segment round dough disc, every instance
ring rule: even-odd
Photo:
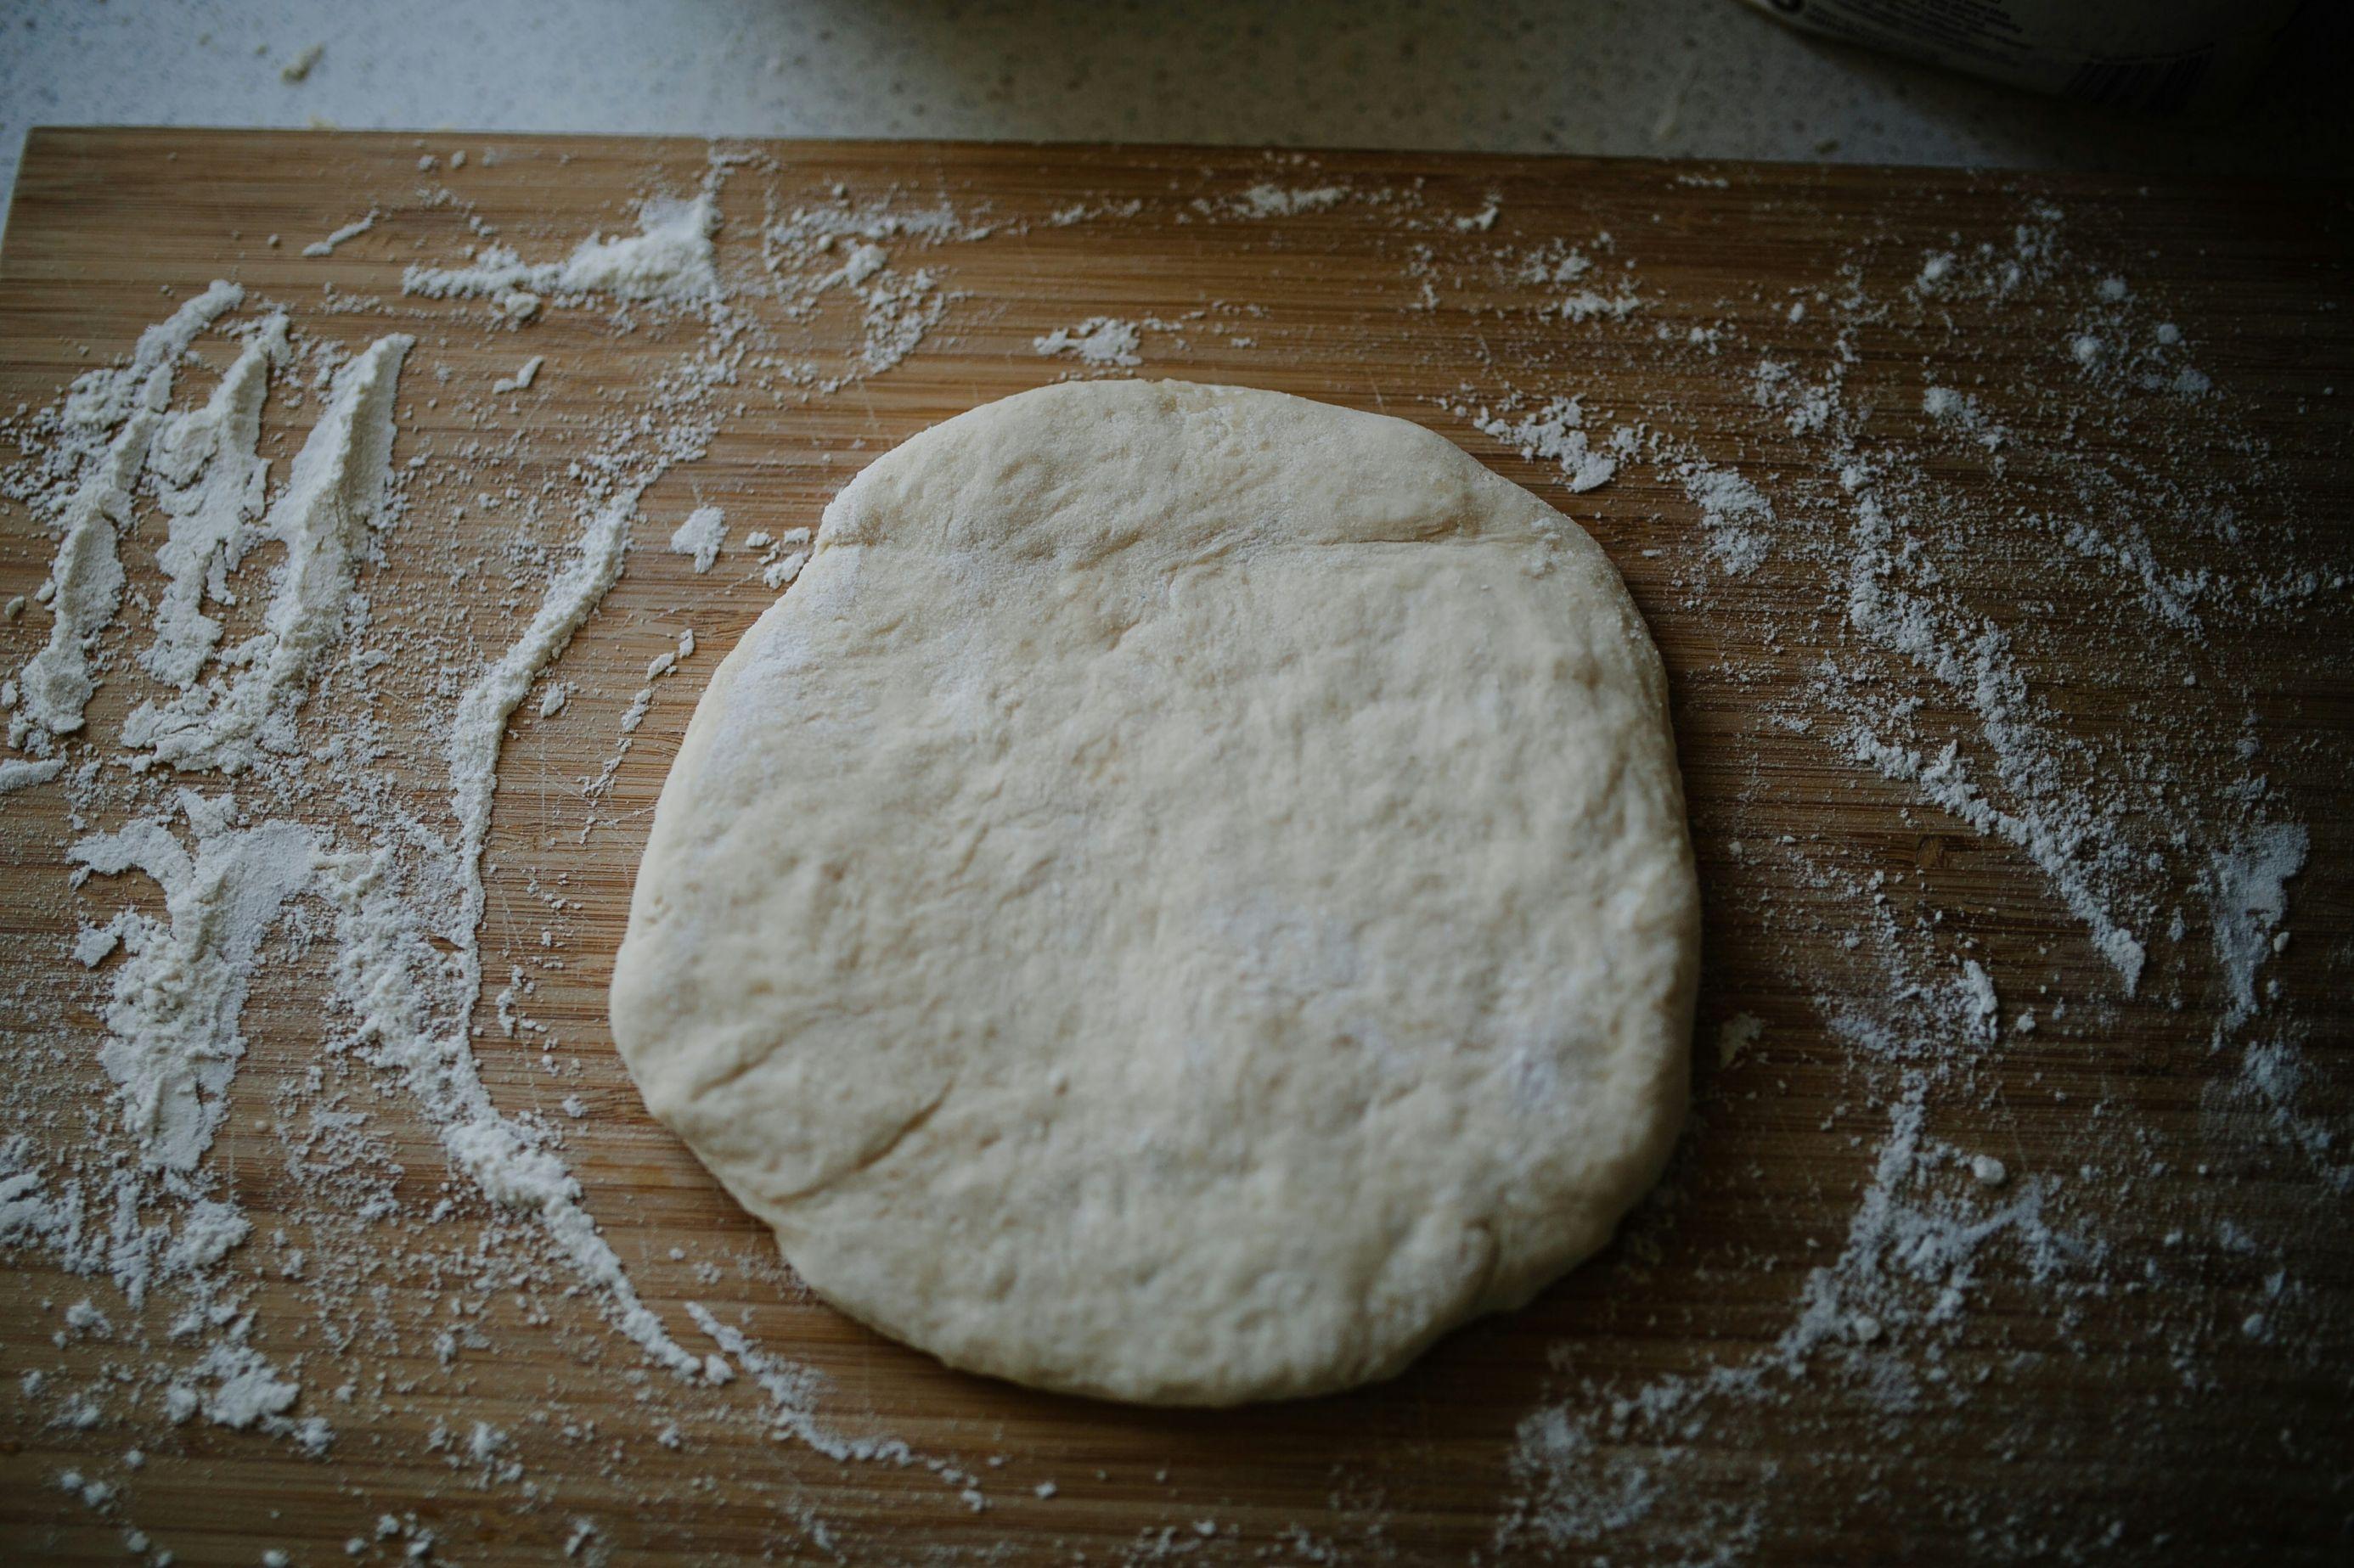
[[[1454,1324],[1520,1303],[1598,1246],[1662,1169],[1685,1104],[1699,906],[1659,660],[1613,567],[1577,525],[1418,426],[1262,391],[1179,383],[1097,382],[1038,389],[953,418],[874,462],[827,507],[808,566],[714,674],[662,793],[611,987],[614,1034],[650,1108],[766,1224],[807,1283],[845,1311],[954,1365],[1058,1390],[1142,1402],[1213,1404],[1330,1391],[1393,1374]]]

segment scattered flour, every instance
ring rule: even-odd
[[[276,821],[244,830],[231,828],[233,800],[185,792],[180,802],[196,845],[193,855],[159,820],[141,820],[111,833],[84,839],[73,848],[74,859],[91,871],[112,876],[136,868],[153,878],[164,893],[169,917],[163,921],[125,910],[114,927],[128,957],[113,974],[112,999],[102,1014],[109,1033],[98,1059],[120,1092],[124,1120],[149,1161],[173,1171],[191,1171],[209,1147],[226,1110],[226,1090],[246,1047],[239,1022],[261,940],[287,902],[310,881],[314,844],[306,829]]]
[[[65,766],[64,758],[52,758],[45,760],[27,760],[12,758],[0,761],[0,797],[48,782],[56,778]]]
[[[1887,1400],[1914,1384],[1914,1352],[1956,1340],[1986,1255],[2000,1245],[2038,1283],[2052,1284],[2098,1255],[2098,1246],[2051,1226],[2044,1215],[2047,1188],[2028,1181],[2002,1203],[1935,1181],[1933,1170],[1960,1156],[1931,1148],[1925,1130],[1926,1089],[1917,1077],[1902,1091],[1838,1259],[1808,1272],[1798,1292],[1793,1322],[1763,1351],[1695,1373],[1665,1375],[1628,1394],[1590,1388],[1580,1401],[1542,1407],[1521,1425],[1511,1461],[1521,1497],[1497,1528],[1500,1550],[1529,1536],[1558,1548],[1628,1529],[1660,1510],[1670,1474],[1723,1409],[1777,1404],[1816,1361],[1831,1361]],[[1738,1518],[1709,1517],[1677,1544],[1704,1552],[1743,1528]]]
[[[2287,910],[2286,884],[2305,868],[2310,843],[2309,832],[2301,823],[2258,827],[2245,840],[2214,854],[2208,874],[2214,956],[2229,993],[2216,1029],[2218,1043],[2255,1015],[2260,1006],[2255,986],[2256,973],[2275,950],[2275,933]]]
[[[373,210],[363,217],[335,229],[322,240],[306,245],[301,254],[308,258],[328,257],[341,245],[374,228],[382,215]]]
[[[1960,981],[1961,996],[1960,1012],[1973,1035],[1984,1042],[1991,1042],[1999,1033],[1999,1001],[1993,980],[1982,965],[1975,959],[1966,959]]]
[[[1991,452],[2001,448],[2008,439],[2008,432],[1984,414],[1978,399],[1950,387],[1931,386],[1923,391],[1923,410],[1934,419],[1957,427]]]
[[[1755,1015],[1744,1012],[1736,1014],[1721,1025],[1718,1034],[1718,1065],[1721,1069],[1732,1067],[1754,1046],[1763,1034],[1763,1022]]]
[[[1288,217],[1329,210],[1341,205],[1351,194],[1342,186],[1287,187],[1263,182],[1252,185],[1225,202],[1196,201],[1196,208],[1249,219]]]
[[[64,410],[63,453],[78,469],[58,516],[63,535],[50,575],[55,590],[48,601],[53,619],[48,642],[21,672],[21,717],[37,730],[57,736],[79,730],[93,688],[89,647],[116,613],[125,579],[115,540],[132,525],[133,491],[168,408],[175,366],[200,332],[243,301],[242,289],[217,281],[142,336],[127,366],[88,374],[76,384]]]
[[[628,485],[588,520],[573,560],[553,579],[526,630],[459,697],[447,753],[458,839],[441,871],[457,890],[455,907],[438,932],[397,891],[390,851],[343,852],[320,856],[321,880],[336,912],[337,993],[355,1021],[355,1043],[373,1063],[398,1073],[436,1128],[453,1161],[495,1203],[533,1215],[599,1298],[618,1327],[655,1360],[684,1378],[698,1374],[702,1362],[679,1348],[637,1296],[621,1265],[582,1205],[579,1186],[561,1160],[531,1128],[495,1111],[465,1041],[482,985],[478,931],[485,905],[481,866],[504,726],[545,666],[561,651],[620,573],[635,505],[645,481]],[[431,942],[437,935],[455,951],[455,963],[445,962]]]
[[[1775,515],[1764,494],[1736,471],[1696,463],[1689,466],[1682,475],[1685,493],[1699,507],[1709,550],[1732,576],[1747,575],[1766,558]]]
[[[1553,398],[1535,415],[1517,420],[1479,410],[1459,409],[1477,428],[1507,445],[1517,448],[1525,460],[1553,461],[1559,465],[1565,486],[1573,493],[1587,492],[1608,482],[1617,472],[1617,458],[1591,445],[1585,428],[1581,398],[1573,397]],[[1632,431],[1622,431],[1611,450],[1622,453],[1632,446]]]
[[[725,545],[726,521],[722,508],[705,505],[693,510],[670,536],[668,546],[670,552],[692,557],[695,573],[700,575],[708,571],[722,553]]]
[[[1640,298],[1630,289],[1622,287],[1617,292],[1606,294],[1592,289],[1579,289],[1562,295],[1556,304],[1557,313],[1564,320],[1580,323],[1599,320],[1624,320],[1641,307]]]
[[[152,760],[182,770],[240,771],[260,762],[264,751],[292,749],[292,714],[304,698],[313,664],[344,630],[357,564],[376,533],[388,526],[390,455],[395,434],[394,395],[401,362],[415,340],[404,334],[380,338],[337,373],[330,403],[292,464],[289,482],[264,518],[260,531],[287,549],[261,632],[235,652],[236,677],[196,689],[163,705],[143,705],[124,723],[124,745],[152,751]]]
[[[846,1438],[820,1422],[815,1404],[823,1382],[815,1371],[771,1357],[755,1346],[741,1330],[725,1323],[701,1303],[689,1301],[685,1308],[700,1329],[770,1396],[770,1418],[779,1429],[836,1463],[881,1463],[897,1467],[920,1467],[938,1475],[945,1483],[959,1489],[968,1504],[978,1512],[985,1502],[975,1478],[949,1462],[918,1454],[901,1439]]]
[[[1097,315],[1072,327],[1060,328],[1034,339],[1034,349],[1041,355],[1069,355],[1092,366],[1135,366],[1142,362],[1138,351],[1141,340],[1138,323]]]
[[[504,246],[491,245],[468,266],[460,268],[410,267],[403,276],[404,292],[430,298],[546,296],[569,301],[598,294],[633,301],[704,305],[722,297],[711,238],[718,225],[717,207],[707,191],[689,200],[655,199],[642,207],[638,234],[612,239],[596,236],[580,243],[564,261],[530,264]]]
[[[492,390],[495,393],[508,393],[527,390],[535,385],[539,372],[546,362],[545,355],[531,355],[510,376],[493,380]]]
[[[1501,211],[1500,199],[1491,196],[1482,209],[1475,214],[1459,217],[1454,219],[1454,226],[1458,231],[1485,233],[1493,229]]]
[[[154,639],[139,662],[158,680],[186,690],[220,640],[223,627],[202,609],[207,597],[219,600],[228,592],[228,578],[249,546],[249,526],[264,507],[268,465],[256,454],[270,376],[291,360],[287,318],[274,313],[253,330],[202,409],[167,418],[151,457],[168,527],[156,558],[166,579],[154,614]]]

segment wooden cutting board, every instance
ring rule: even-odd
[[[2344,188],[2264,189],[1919,170],[1066,146],[703,143],[578,138],[47,131],[31,137],[0,258],[0,411],[41,408],[216,276],[290,308],[300,331],[352,346],[392,329],[419,334],[398,399],[408,511],[361,585],[392,626],[464,602],[493,652],[535,603],[546,557],[505,564],[500,497],[562,497],[568,464],[713,334],[708,322],[597,303],[499,326],[479,302],[404,298],[404,267],[454,264],[491,235],[535,260],[631,227],[631,199],[719,177],[719,262],[751,327],[705,448],[645,493],[628,569],[555,671],[578,692],[554,718],[520,709],[502,756],[481,950],[493,984],[522,964],[561,1071],[482,1005],[474,1049],[501,1108],[549,1115],[603,1233],[672,1333],[703,1347],[683,1303],[700,1300],[825,1381],[815,1405],[832,1432],[894,1438],[976,1478],[984,1509],[924,1463],[840,1462],[769,1430],[762,1388],[671,1389],[546,1265],[518,1285],[496,1260],[539,1257],[512,1222],[472,1277],[409,1264],[480,1234],[487,1213],[398,1095],[360,1103],[400,1167],[376,1299],[338,1317],[307,1296],[271,1226],[308,1223],[276,1109],[320,1056],[323,950],[266,949],[234,1109],[212,1156],[259,1228],[244,1253],[260,1345],[302,1365],[303,1404],[337,1428],[328,1455],[103,1398],[79,1427],[56,1395],[131,1367],[129,1304],[27,1246],[0,1279],[0,1539],[16,1560],[122,1562],[130,1528],[183,1563],[396,1559],[429,1530],[434,1562],[619,1561],[1407,1562],[2325,1561],[2354,1539],[2354,1263],[2342,1178],[2354,1111],[2354,735],[2345,523],[2354,503],[2354,221]],[[694,504],[724,506],[731,532],[806,526],[861,463],[935,420],[1059,376],[1108,372],[1253,384],[1420,420],[1575,516],[1619,565],[1667,659],[1709,913],[1692,1125],[1670,1181],[1615,1247],[1522,1311],[1457,1333],[1394,1383],[1338,1398],[1229,1412],[1137,1411],[1042,1395],[953,1372],[839,1318],[770,1264],[768,1241],[642,1111],[604,1033],[604,991],[651,807],[704,677],[772,598],[740,549],[705,577],[661,546]],[[1999,627],[2069,777],[2158,863],[2137,996],[2025,847],[1857,754],[1852,719],[1918,694],[1904,723],[1957,741],[1998,794],[1983,690],[1868,644],[1853,618],[1859,506],[1895,472],[1949,625]],[[90,1063],[100,994],[66,940],[140,893],[68,880],[66,810],[54,785],[0,800],[0,955],[24,1130],[58,1150],[107,1114]],[[824,206],[956,214],[952,237],[904,224],[878,241],[939,301],[920,344],[885,369],[841,291],[801,318],[763,294],[761,225]],[[2147,826],[2172,810],[2303,824],[2311,846],[2244,1025],[2209,953],[2212,856]],[[1631,432],[1610,482],[1578,493],[1517,422],[1573,394],[1594,442]],[[432,692],[386,719],[387,768],[420,813],[441,809]],[[652,660],[692,628],[699,651],[663,682],[602,803],[584,800]],[[55,546],[15,500],[0,507],[0,599],[37,587]],[[1101,316],[1137,325],[1136,366],[1090,366],[1036,340]],[[0,628],[0,667],[14,673],[47,634],[39,608]],[[1955,1244],[1955,1224],[2032,1194],[2039,1215]],[[89,1298],[117,1334],[56,1344],[64,1304]],[[475,1421],[504,1430],[515,1476],[460,1453]],[[126,659],[90,712],[103,739],[137,695]],[[278,472],[316,410],[272,408]],[[1967,1004],[1969,963],[2002,998],[1992,1030]],[[1958,1159],[1999,1156],[2009,1183],[1974,1192]],[[58,1485],[68,1468],[118,1489],[96,1506]],[[373,211],[375,225],[316,257],[303,248]],[[530,355],[545,361],[531,388],[491,394]],[[1829,1289],[1842,1316],[1829,1335],[1802,1329]],[[2208,800],[2254,767],[2262,800]],[[451,573],[479,535],[489,577]]]

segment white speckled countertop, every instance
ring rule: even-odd
[[[2231,175],[2342,173],[2354,165],[2354,112],[2338,74],[2354,37],[2354,6],[2308,4],[2241,113],[2224,125],[2189,127],[2103,114],[1797,35],[1729,0],[1652,0],[1626,5],[1537,0],[1458,4],[1336,0],[1284,5],[1234,0],[1180,7],[1134,0],[956,5],[940,0],[278,0],[172,5],[0,0],[0,189],[11,185],[27,129],[39,123],[135,123],[684,133],[740,136],[1117,140],[1970,164]],[[315,44],[321,52],[298,81],[281,74]]]

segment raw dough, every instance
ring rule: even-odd
[[[662,794],[611,988],[614,1033],[649,1106],[761,1220],[806,1281],[841,1308],[953,1364],[1055,1389],[1142,1402],[1213,1404],[1328,1391],[1393,1374],[1452,1325],[1518,1304],[1598,1246],[1662,1169],[1685,1104],[1699,907],[1659,660],[1612,566],[1576,525],[1417,426],[1267,392],[1168,382],[1060,385],[976,408],[874,462],[828,506],[808,566],[713,676]]]

